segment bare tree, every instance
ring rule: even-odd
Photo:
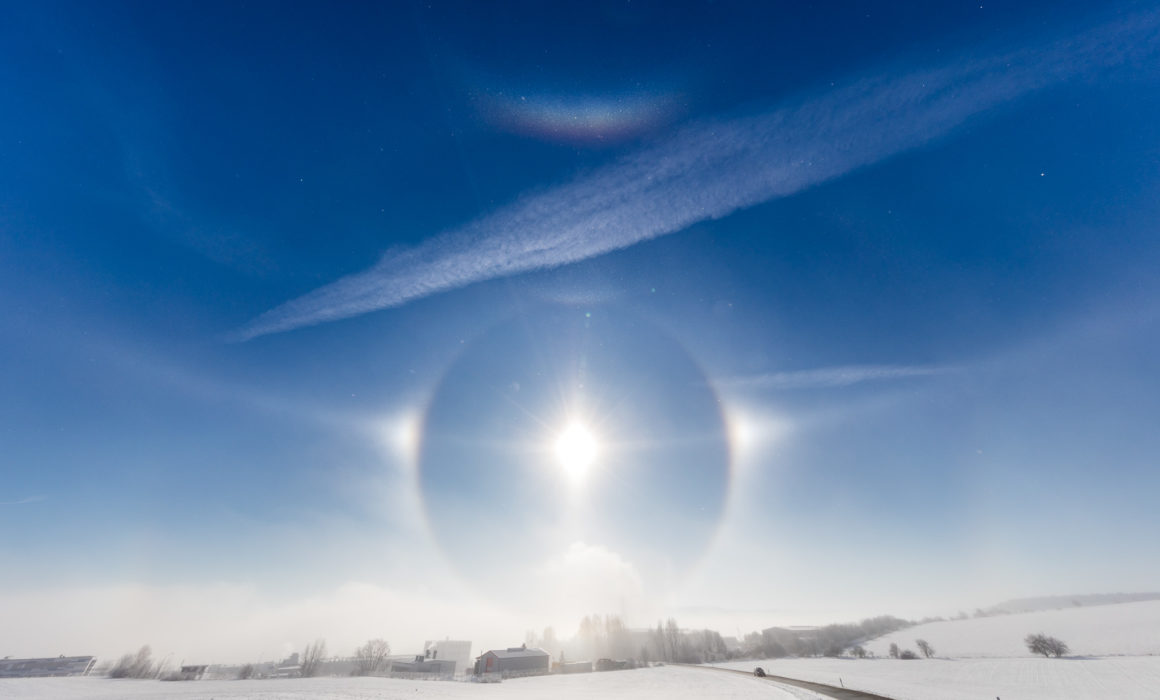
[[[579,640],[580,646],[579,652],[584,656],[595,659],[606,656],[606,637],[603,619],[597,615],[585,615],[581,620],[575,639]]]
[[[920,651],[926,658],[930,658],[934,655],[935,651],[931,645],[925,639],[919,639],[915,642]]]
[[[131,678],[138,679],[154,677],[159,669],[152,662],[150,646],[146,645],[140,648],[136,654],[124,654],[109,671],[108,675],[112,678]]]
[[[253,678],[255,674],[254,664],[248,663],[239,668],[237,676],[238,680],[245,680]]]
[[[355,656],[356,674],[362,676],[370,675],[382,669],[390,652],[389,644],[384,640],[380,638],[370,640],[356,650]]]
[[[685,651],[685,645],[682,632],[675,618],[668,618],[664,627],[664,637],[667,649],[668,660],[678,662],[688,662]]]
[[[320,664],[324,657],[326,652],[326,644],[324,639],[319,638],[312,643],[307,645],[303,654],[300,668],[301,676],[306,677],[313,677],[318,673]]]
[[[1056,638],[1049,638],[1049,649],[1052,654],[1058,658],[1070,652],[1070,650],[1068,645],[1062,641]]]
[[[866,658],[867,654],[866,649],[860,645],[855,645],[851,650],[851,654],[855,657],[861,659]]]
[[[605,620],[607,647],[610,658],[619,659],[627,659],[633,656],[634,641],[628,627],[619,616],[608,616]]]
[[[1041,654],[1046,657],[1053,656],[1058,658],[1069,652],[1069,648],[1067,644],[1056,638],[1040,633],[1038,634],[1028,634],[1024,641],[1027,647],[1032,653]]]
[[[658,660],[663,662],[672,661],[667,651],[662,623],[658,621],[657,627],[650,631],[650,640],[656,652],[656,656]]]
[[[898,645],[895,643],[891,643],[889,647],[889,653],[890,657],[895,659],[899,658],[900,652]]]
[[[545,650],[550,654],[558,654],[561,650],[561,642],[557,639],[555,630],[551,625],[544,629],[542,638],[540,644],[529,646],[537,646]]]

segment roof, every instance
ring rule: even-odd
[[[491,654],[498,658],[514,658],[537,657],[548,657],[548,653],[540,649],[532,648],[528,649],[520,648],[510,648],[502,650],[489,650],[485,654]]]

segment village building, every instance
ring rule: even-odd
[[[546,674],[549,670],[551,660],[549,654],[541,649],[522,647],[509,648],[502,650],[489,650],[477,658],[474,669],[475,675],[480,676],[492,674],[499,674],[505,677]]]
[[[75,656],[71,657],[59,656],[60,657],[15,659],[8,658],[0,659],[0,678],[63,676],[81,676],[89,674],[95,662],[95,656]]]

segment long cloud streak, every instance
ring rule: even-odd
[[[12,501],[8,501],[0,502],[0,506],[13,506],[22,505],[39,502],[44,500],[44,496],[31,496]]]
[[[681,230],[701,221],[720,218],[738,210],[795,193],[942,137],[971,117],[1032,92],[1120,65],[1154,59],[1159,42],[1160,13],[1154,12],[1107,24],[1070,39],[895,76],[884,73],[760,115],[690,124],[669,139],[555,188],[529,195],[461,227],[444,232],[411,249],[387,252],[374,267],[338,280],[263,313],[235,335],[239,340],[359,315],[489,279],[577,262]]]
[[[777,390],[838,388],[868,382],[887,381],[941,375],[956,371],[953,367],[933,366],[858,365],[830,367],[806,370],[770,373],[717,380],[715,384],[728,387]]]

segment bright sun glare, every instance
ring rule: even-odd
[[[594,435],[583,425],[579,423],[572,423],[557,438],[555,444],[555,452],[557,460],[566,473],[571,477],[578,478],[584,474],[595,460],[599,451],[599,444]]]

